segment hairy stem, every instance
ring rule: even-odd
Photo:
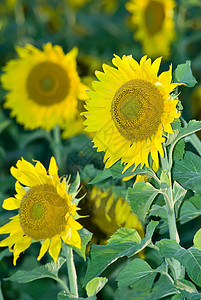
[[[77,280],[77,276],[75,267],[74,263],[73,252],[72,248],[67,245],[64,246],[66,258],[67,264],[67,269],[69,281],[70,288],[70,292],[78,298],[78,293]]]

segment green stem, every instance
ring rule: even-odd
[[[170,168],[166,150],[165,146],[164,148],[165,157],[162,160],[162,167],[164,172],[167,172],[169,179],[170,185],[167,189],[166,193],[164,193],[165,197],[166,206],[167,206],[168,217],[168,221],[170,238],[175,240],[179,243],[180,241],[176,225],[175,213],[174,208],[174,203],[173,194],[172,183],[171,170]],[[169,157],[169,160],[171,160],[171,157]]]
[[[78,297],[77,277],[76,271],[74,263],[73,252],[72,248],[67,245],[64,246],[66,258],[67,264],[67,269],[69,281],[70,288],[70,292],[77,297]]]
[[[168,219],[169,232],[170,238],[176,240],[179,245],[180,240],[179,235],[177,230],[175,214],[174,207],[173,190],[172,185],[171,168],[169,164],[169,163],[172,159],[171,155],[173,154],[171,153],[168,161],[168,159],[166,148],[165,146],[164,149],[165,157],[161,160],[162,164],[163,171],[168,174],[170,186],[167,188],[166,192],[162,193],[164,194],[164,199],[166,203]],[[182,267],[180,263],[180,262],[173,258],[168,262],[169,267],[172,271],[172,272],[174,279],[177,279],[181,277],[182,271]]]
[[[62,146],[61,140],[60,129],[58,125],[56,125],[53,131],[53,142],[51,146],[55,156],[55,158],[57,162],[58,167],[61,168],[62,164],[61,145]]]

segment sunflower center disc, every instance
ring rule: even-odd
[[[25,233],[32,238],[36,240],[44,239],[49,238],[57,234],[61,233],[65,228],[66,223],[65,216],[68,211],[67,201],[59,196],[54,186],[45,184],[44,185],[32,187],[30,189],[25,195],[22,200],[19,211],[20,221],[22,227]]]
[[[46,106],[55,104],[63,101],[68,94],[69,88],[69,80],[68,75],[63,67],[56,63],[50,62],[42,62],[33,67],[29,74],[27,78],[27,91],[30,99],[35,102],[41,105],[45,105]]]
[[[153,35],[160,31],[162,29],[165,17],[164,4],[156,1],[150,1],[145,10],[145,21],[147,30],[150,35]]]
[[[111,107],[111,112],[112,118],[117,129],[124,138],[133,142],[141,141],[151,137],[152,135],[156,133],[161,122],[163,111],[164,105],[163,98],[159,91],[155,85],[147,81],[139,79],[135,79],[128,82],[121,86],[114,96]]]

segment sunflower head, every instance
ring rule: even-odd
[[[152,63],[146,56],[142,57],[140,64],[133,59],[131,55],[121,58],[115,55],[112,62],[116,68],[104,64],[103,67],[104,72],[96,72],[96,76],[100,80],[93,83],[93,90],[87,92],[90,98],[86,103],[87,112],[84,113],[86,119],[85,123],[87,126],[86,131],[95,132],[93,142],[99,151],[105,151],[105,155],[104,159],[106,167],[110,167],[121,158],[122,164],[127,164],[124,170],[135,164],[134,169],[139,165],[149,167],[149,156],[151,156],[156,171],[158,168],[159,162],[158,153],[163,157],[163,152],[162,143],[165,141],[164,132],[173,134],[171,123],[181,115],[176,108],[178,101],[173,99],[170,94],[178,84],[171,83],[172,79],[172,67],[158,76],[158,72],[162,58],[158,58]]]
[[[170,46],[175,37],[174,25],[173,18],[173,9],[175,5],[175,0],[147,0],[141,1],[135,0],[131,0],[125,4],[127,9],[132,15],[131,20],[136,30],[134,37],[142,43],[144,53],[147,53],[149,56],[154,57],[161,55],[168,57],[170,53]]]
[[[4,73],[1,78],[3,88],[9,91],[6,97],[5,107],[11,109],[11,116],[16,117],[18,122],[24,125],[26,129],[34,129],[39,127],[48,130],[54,128],[57,124],[62,127],[65,122],[74,118],[77,111],[77,98],[87,99],[85,92],[86,87],[81,82],[76,70],[76,64],[77,48],[72,49],[69,53],[65,54],[60,46],[53,46],[49,43],[43,46],[43,51],[29,45],[23,48],[17,48],[18,58],[8,62],[4,69]]]
[[[3,205],[3,209],[12,210],[18,209],[18,214],[11,218],[11,221],[0,228],[0,234],[9,234],[9,237],[0,242],[1,247],[8,246],[10,251],[14,253],[14,266],[21,252],[25,250],[35,241],[41,241],[42,244],[38,258],[39,261],[43,255],[48,251],[56,263],[61,247],[61,241],[70,245],[73,245],[79,248],[81,247],[81,240],[78,231],[82,227],[75,219],[76,211],[77,207],[69,193],[69,181],[64,176],[61,181],[58,176],[58,168],[55,160],[52,156],[49,166],[48,173],[40,162],[37,160],[35,166],[23,159],[23,158],[17,162],[16,167],[11,167],[11,173],[17,180],[15,187],[16,189],[16,195],[4,200]]]
[[[94,233],[91,243],[96,243],[105,244],[112,234],[114,234],[118,229],[123,227],[128,228],[132,228],[137,230],[141,237],[144,237],[144,230],[142,225],[136,215],[133,214],[129,206],[125,200],[121,197],[115,197],[111,190],[108,189],[104,190],[94,186],[87,194],[87,196],[80,202],[80,206],[82,209],[82,214],[90,216],[87,218],[82,218],[81,221],[82,225],[89,230]]]

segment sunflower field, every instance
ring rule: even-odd
[[[201,0],[0,0],[0,215],[0,300],[123,300],[201,300]]]

